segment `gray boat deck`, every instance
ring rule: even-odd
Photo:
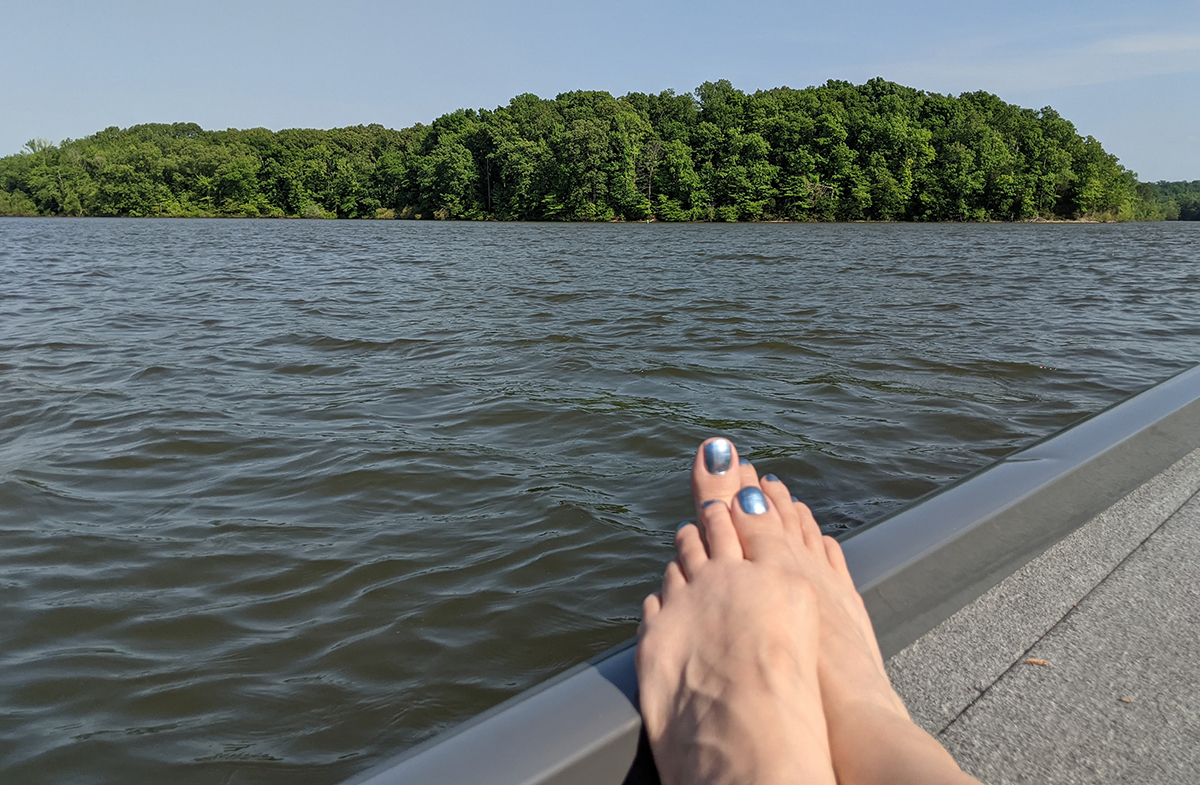
[[[1200,775],[1200,450],[1196,450],[1091,520],[890,659],[888,669],[915,720],[935,735],[965,770],[987,783],[1199,783]]]

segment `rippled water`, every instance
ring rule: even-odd
[[[660,576],[675,524],[689,515],[686,469],[698,440],[728,433],[759,465],[785,478],[831,528],[853,527],[1200,360],[1200,225],[550,225],[3,219],[0,232],[0,782],[333,783],[633,634],[640,600]]]

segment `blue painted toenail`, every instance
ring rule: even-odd
[[[739,464],[745,466],[751,465],[751,462],[747,459],[743,458],[739,458]]]
[[[765,496],[758,487],[749,486],[739,491],[737,495],[738,502],[743,511],[749,514],[756,515],[766,513],[769,508]]]
[[[710,505],[718,502],[720,500],[712,499],[714,500],[709,500],[702,503],[701,508],[705,508]]]
[[[795,495],[791,495],[791,501],[793,502],[797,502],[797,504],[800,500]]]
[[[690,523],[689,521],[686,521],[679,523],[676,528],[677,532],[684,527],[689,525]]]
[[[732,443],[722,438],[708,442],[704,447],[704,460],[707,471],[712,474],[721,475],[729,470],[732,460]]]
[[[779,478],[775,475],[769,472],[763,479],[770,482],[779,482]]]

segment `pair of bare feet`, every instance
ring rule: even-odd
[[[888,679],[871,624],[836,540],[823,536],[810,511],[772,474],[761,478],[726,439],[709,439],[698,450],[691,477],[698,523],[684,525],[676,533],[677,558],[666,569],[662,590],[645,599],[636,660],[643,720],[664,785],[700,783],[839,783],[847,785],[886,783],[974,783],[935,740],[912,722]]]

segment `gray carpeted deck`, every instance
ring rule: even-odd
[[[1196,450],[1070,535],[890,660],[888,671],[915,719],[938,737],[967,771],[992,785],[1007,783],[1200,783],[1200,450]]]

